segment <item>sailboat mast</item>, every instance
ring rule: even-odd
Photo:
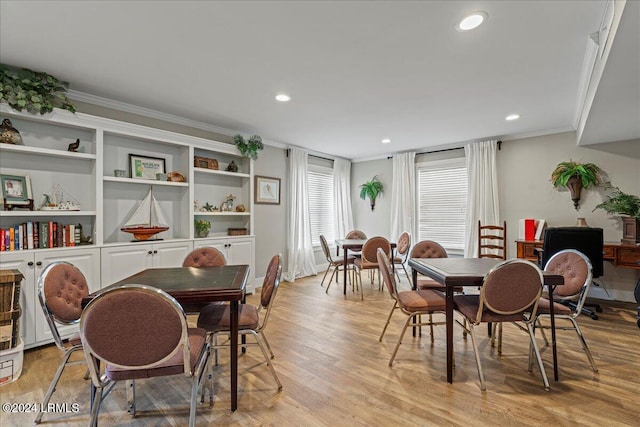
[[[151,227],[152,223],[152,218],[153,202],[154,200],[152,192],[153,192],[153,187],[151,184],[150,189],[150,195],[149,214],[149,219],[148,223]]]

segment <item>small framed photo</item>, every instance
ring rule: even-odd
[[[133,154],[129,154],[130,172],[131,178],[155,180],[157,179],[157,174],[160,173],[164,174],[166,171],[165,159]]]
[[[261,176],[255,176],[255,184],[254,193],[255,191],[254,203],[259,204],[273,204],[280,205],[280,178],[276,178]]]
[[[33,199],[31,185],[30,177],[23,175],[5,175],[3,173],[0,177],[0,181],[2,196],[6,204],[15,205],[27,205],[31,204]]]

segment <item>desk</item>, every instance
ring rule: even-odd
[[[215,301],[230,301],[231,327],[230,367],[231,371],[231,410],[235,411],[237,407],[237,373],[238,351],[238,322],[239,302],[243,297],[249,273],[249,265],[232,265],[220,267],[186,267],[147,269],[117,282],[110,286],[92,294],[83,300],[84,307],[91,299],[104,290],[130,284],[142,284],[161,289],[171,295],[182,305],[193,307],[202,306]]]
[[[341,248],[343,249],[344,262],[343,267],[344,265],[343,282],[343,292],[345,296],[346,294],[347,268],[348,254],[348,250],[356,251],[361,250],[364,244],[368,239],[336,239],[335,242],[337,246],[337,254],[338,256]],[[396,246],[396,243],[390,243],[392,251],[391,256],[392,261],[394,257],[394,250]],[[394,270],[395,264],[392,263],[392,267]]]
[[[447,375],[447,381],[452,384],[453,370],[453,308],[454,304],[453,297],[454,287],[465,286],[481,286],[485,275],[497,264],[502,261],[489,258],[410,258],[408,264],[412,268],[413,286],[414,290],[417,282],[417,274],[420,273],[432,278],[445,287],[446,305],[445,313],[446,319]],[[554,379],[558,380],[555,326],[552,296],[550,292],[551,306],[551,319],[552,343],[554,366]],[[546,285],[553,286],[562,285],[564,281],[563,276],[548,273],[544,273],[544,280]]]
[[[617,267],[636,269],[640,269],[640,246],[624,244],[612,242],[605,242],[603,250],[603,259],[610,262]],[[543,249],[543,240],[516,240],[517,250],[517,257],[529,260],[537,264],[537,257],[533,249]]]

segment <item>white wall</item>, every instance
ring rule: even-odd
[[[388,159],[381,159],[372,161],[356,163],[352,163],[351,174],[351,184],[352,206],[355,228],[364,231],[368,237],[381,236],[391,239],[390,232],[390,211],[392,180],[392,160]],[[383,194],[376,199],[375,209],[371,211],[369,199],[364,200],[360,199],[360,185],[371,180],[376,174],[383,185]]]

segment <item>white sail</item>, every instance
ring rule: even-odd
[[[168,226],[168,222],[162,211],[159,203],[152,194],[152,189],[150,188],[149,192],[132,215],[126,222],[123,227],[144,227],[159,226],[161,227]]]

